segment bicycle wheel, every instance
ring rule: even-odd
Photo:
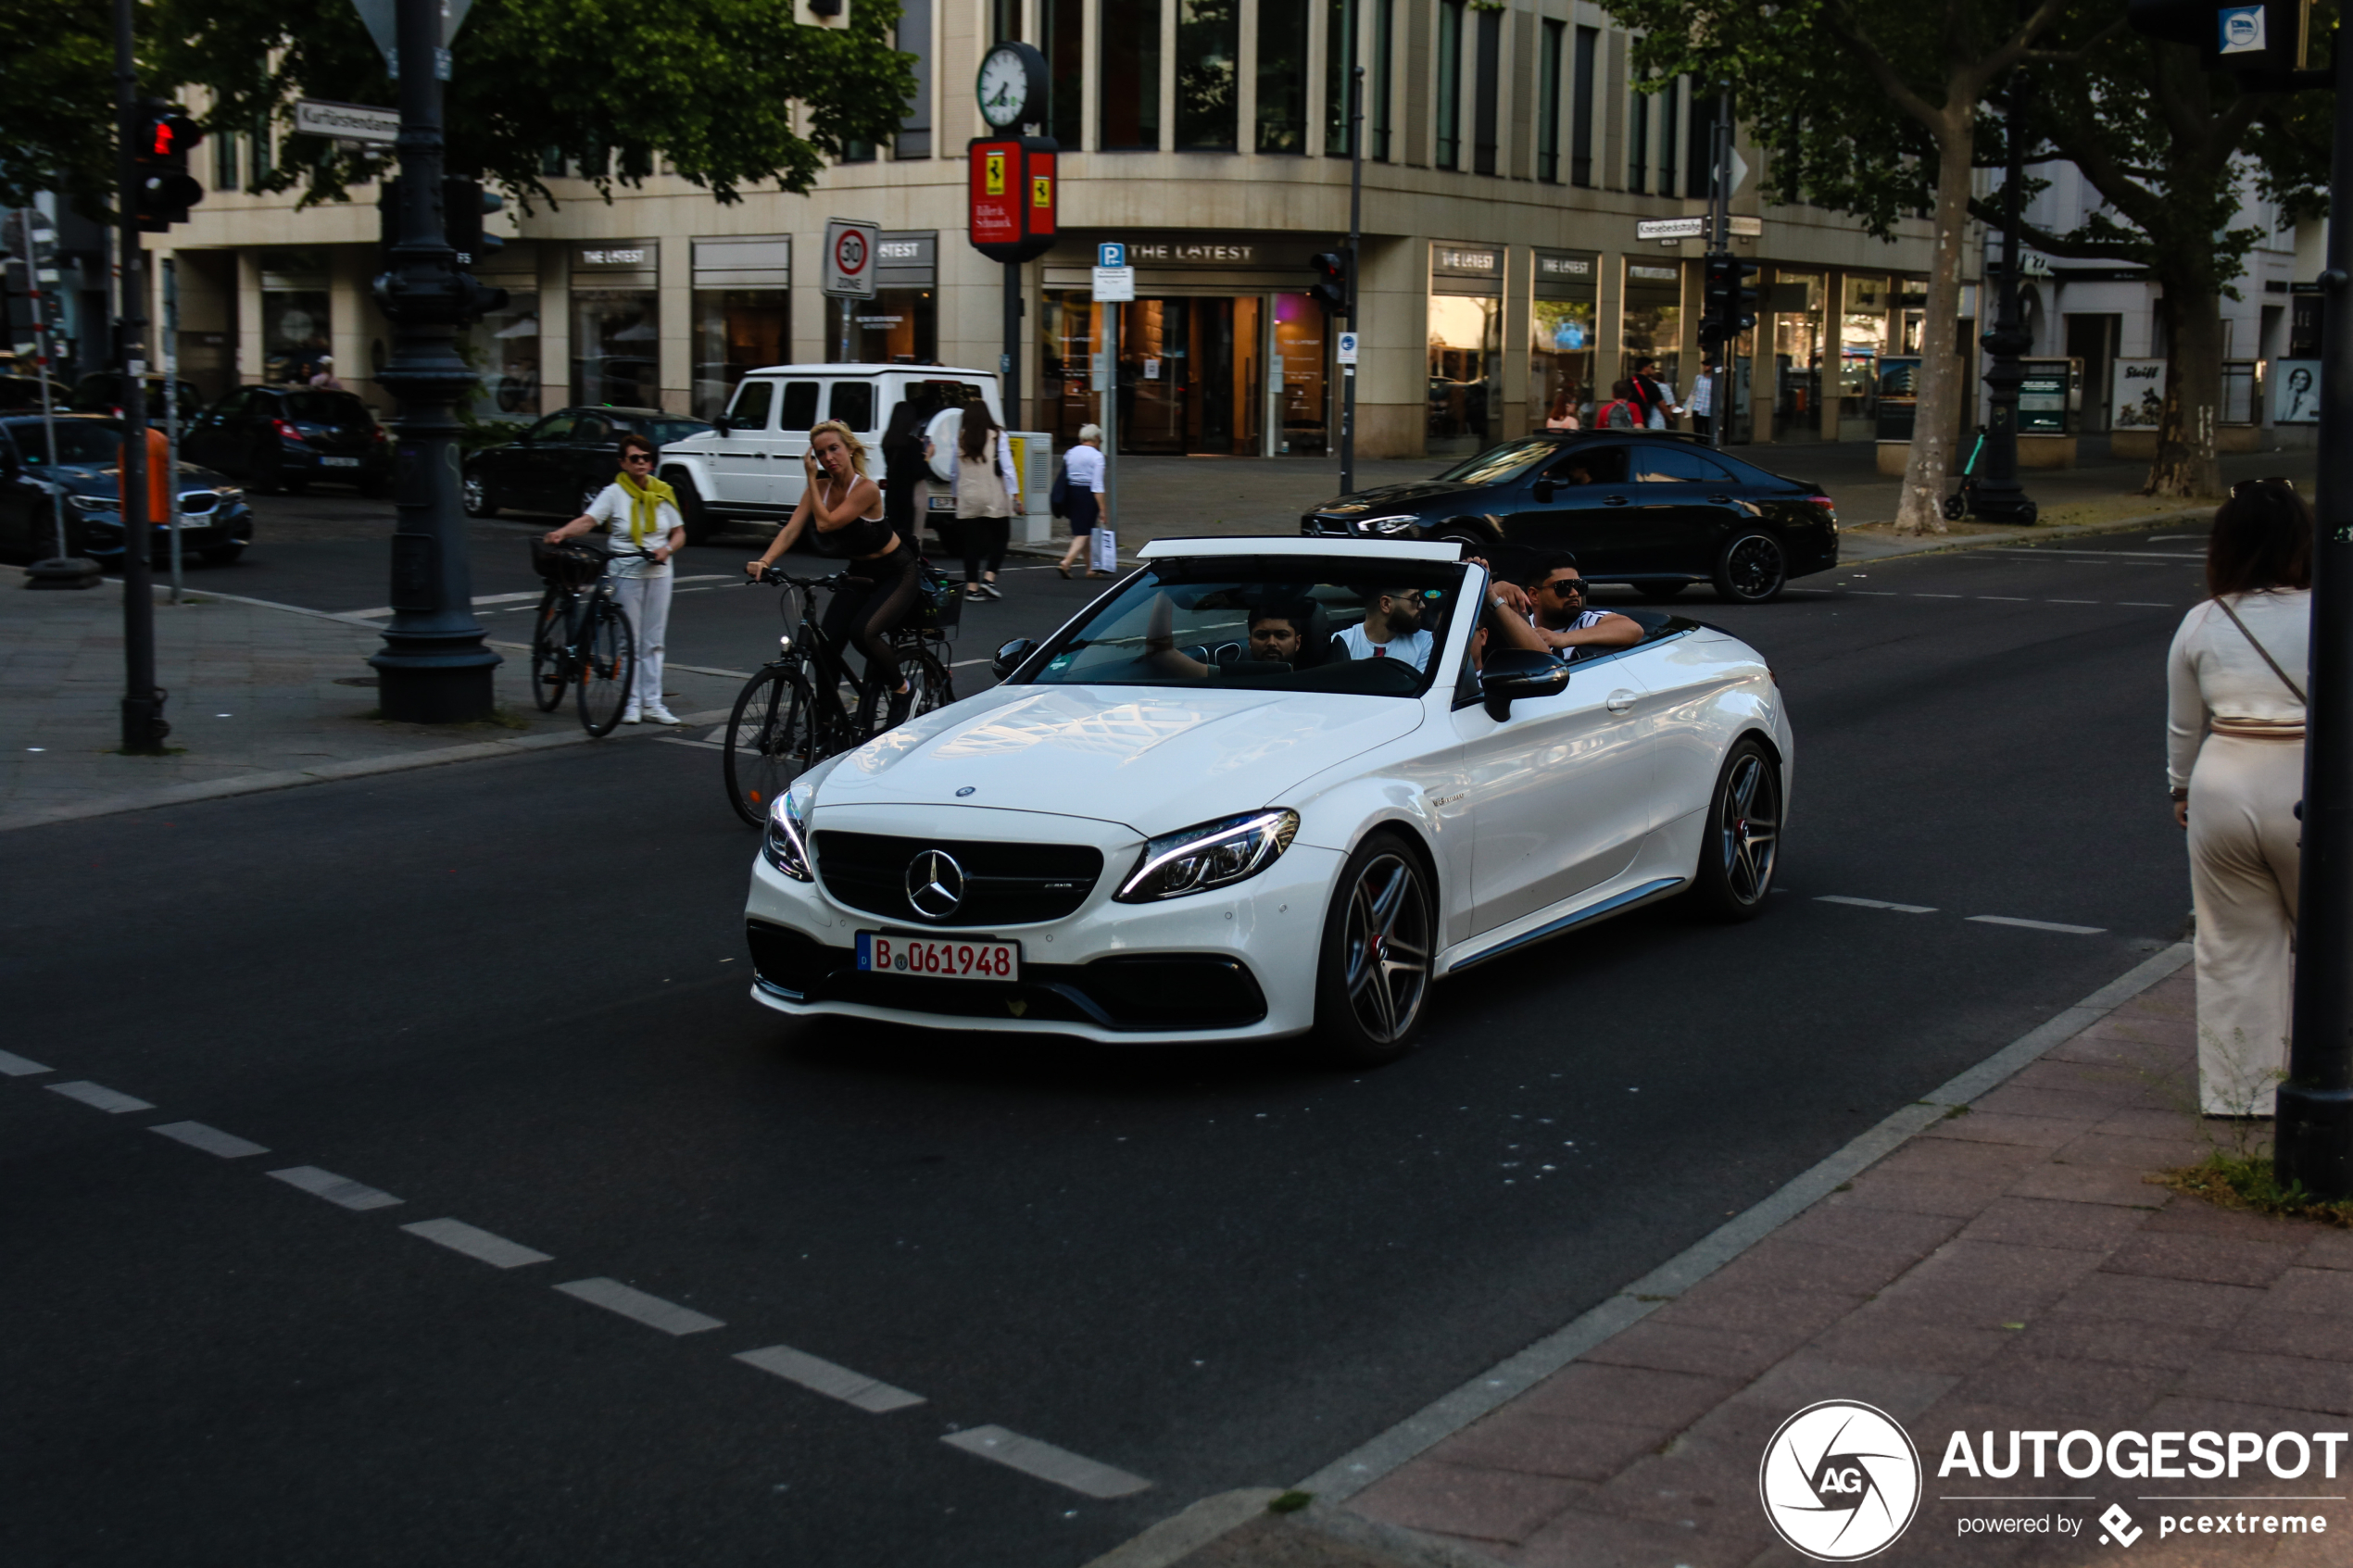
[[[541,712],[551,712],[562,703],[569,679],[566,652],[568,628],[566,609],[569,595],[551,587],[540,602],[531,649],[531,671],[535,704]]]
[[[746,823],[762,827],[776,797],[820,757],[816,711],[799,672],[788,668],[760,671],[742,688],[731,714],[724,754],[724,778],[732,806]]]
[[[909,717],[918,717],[956,701],[951,674],[928,645],[917,644],[901,646],[899,668],[901,678],[912,684],[915,695]]]
[[[585,607],[579,642],[577,708],[584,728],[594,737],[606,736],[616,727],[626,707],[635,675],[634,639],[626,619],[619,605],[599,593]]]

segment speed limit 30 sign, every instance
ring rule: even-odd
[[[875,270],[879,225],[874,222],[836,219],[828,220],[823,250],[824,273],[822,293],[836,297],[870,298],[876,295]]]

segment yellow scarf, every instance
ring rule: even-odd
[[[659,508],[663,503],[676,508],[675,491],[666,482],[648,476],[641,484],[625,470],[617,474],[617,481],[630,503],[629,534],[631,546],[643,549],[645,538],[653,535],[666,536],[668,531],[661,525]]]

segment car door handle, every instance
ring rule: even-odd
[[[1639,694],[1630,690],[1621,689],[1610,694],[1605,700],[1605,707],[1610,713],[1621,715],[1630,710],[1639,702]]]
[[[1627,504],[1627,498],[1621,495],[1610,495],[1603,497],[1603,504],[1606,506],[1623,506]]]
[[[1711,495],[1706,497],[1708,501],[1715,504],[1729,504],[1732,498],[1727,495]]]

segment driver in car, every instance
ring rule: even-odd
[[[1586,588],[1572,555],[1561,552],[1539,558],[1535,569],[1525,579],[1529,611],[1535,633],[1557,658],[1571,659],[1579,648],[1604,649],[1630,646],[1642,640],[1642,625],[1625,615],[1586,608]]]
[[[1248,652],[1251,659],[1297,664],[1302,643],[1304,617],[1288,606],[1253,607],[1248,614]]]
[[[1417,671],[1426,671],[1435,640],[1431,632],[1422,627],[1424,599],[1420,589],[1394,589],[1377,591],[1362,622],[1334,634],[1333,642],[1347,659],[1392,658],[1403,659]]]

